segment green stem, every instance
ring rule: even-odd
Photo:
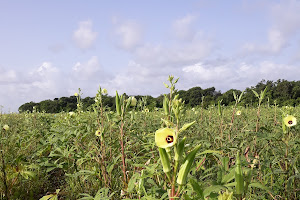
[[[5,161],[4,158],[3,152],[1,149],[1,154],[2,166],[3,180],[5,197],[6,200],[9,200],[8,187],[7,182],[6,167]],[[2,148],[2,145],[1,146]]]

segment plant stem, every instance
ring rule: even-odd
[[[124,138],[124,129],[123,131],[124,125],[123,120],[122,118],[120,130],[121,136],[120,143],[121,147],[122,159],[122,168],[124,181],[124,185],[127,185],[126,168],[125,157]]]
[[[3,180],[5,197],[6,200],[9,200],[8,188],[7,181],[6,168],[6,164],[4,158],[3,152],[1,149],[1,154],[2,166]],[[1,148],[2,150],[2,146],[1,144]]]

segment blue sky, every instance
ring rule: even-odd
[[[44,100],[73,95],[80,86],[84,96],[95,96],[99,86],[107,89],[110,95],[114,95],[116,90],[132,95],[157,95],[169,92],[162,83],[167,81],[168,74],[179,78],[177,89],[187,89],[197,86],[205,88],[214,86],[223,92],[233,88],[242,90],[257,83],[263,79],[270,80],[284,79],[291,80],[299,80],[300,70],[300,0],[254,0],[226,1],[192,0],[188,1],[170,0],[161,1],[157,0],[146,1],[134,0],[127,1],[115,0],[108,1],[92,0],[85,1],[73,0],[47,0],[43,1],[33,0],[22,1],[10,0],[0,0],[0,103],[3,107],[3,111],[17,111],[18,107],[26,102],[33,101],[38,102]]]

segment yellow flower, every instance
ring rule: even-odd
[[[236,115],[241,115],[241,111],[239,109],[236,113]]]
[[[155,142],[157,146],[161,148],[165,148],[173,146],[176,142],[177,138],[174,130],[170,128],[161,128],[155,132]]]
[[[107,89],[103,88],[105,89],[102,89],[102,94],[107,94],[108,93]]]
[[[293,126],[297,124],[297,121],[295,117],[291,115],[286,115],[288,116],[283,119],[284,120],[284,124],[288,127],[289,127]]]
[[[149,109],[147,108],[146,107],[144,111],[146,112],[149,112]]]
[[[8,131],[9,129],[9,127],[6,123],[3,127],[4,130]]]
[[[99,130],[98,129],[95,133],[96,136],[101,136],[101,131]]]
[[[77,97],[78,95],[79,94],[75,92],[74,95],[75,96]]]

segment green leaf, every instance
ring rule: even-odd
[[[185,200],[193,200],[186,194],[183,195]]]
[[[211,153],[221,154],[222,152],[221,151],[211,150],[206,150],[200,153],[199,154],[199,155]]]
[[[53,194],[48,195],[44,196],[38,200],[58,200],[58,194],[60,190],[61,189],[57,189],[55,193]]]
[[[131,178],[129,181],[127,189],[127,192],[130,193],[132,192],[135,186],[136,181],[137,183],[137,177],[138,179],[139,175],[138,173],[135,173]]]
[[[238,101],[239,102],[240,102],[242,97],[244,93],[244,90],[240,95]]]
[[[226,187],[235,187],[236,186],[236,182],[232,182],[227,184],[223,185]]]
[[[235,100],[237,101],[237,97],[234,91],[233,90],[233,95]]]
[[[235,177],[235,168],[232,168],[230,172],[230,173],[227,174],[223,176],[222,181],[221,180],[222,184],[223,184],[227,183],[234,179]]]
[[[222,190],[226,190],[227,188],[221,185],[214,185],[210,186],[206,188],[205,188],[203,193],[205,198],[207,197],[212,193],[217,193],[221,191]]]
[[[200,199],[204,199],[203,189],[194,179],[190,179],[190,182],[192,186],[194,191],[197,193],[198,197],[200,197]]]
[[[257,92],[253,90],[252,91],[255,95],[258,99],[259,97],[259,96]]]
[[[262,101],[266,93],[267,89],[267,87],[263,90],[265,91],[261,91],[261,99]]]
[[[265,186],[262,184],[258,182],[253,182],[248,185],[251,187],[255,187],[263,190],[270,191],[272,190],[266,186]]]
[[[184,124],[180,130],[179,129],[179,133],[188,129],[197,121],[192,121],[194,122]]]

